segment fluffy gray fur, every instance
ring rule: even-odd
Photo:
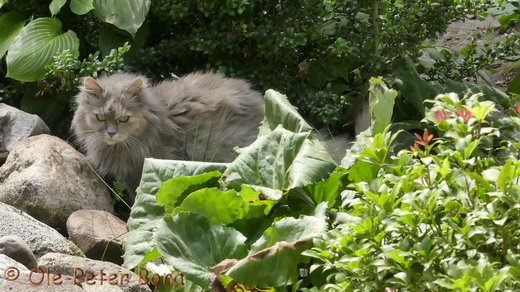
[[[139,183],[144,158],[148,157],[168,159],[227,162],[234,158],[233,148],[246,146],[256,139],[259,126],[264,114],[264,103],[260,93],[251,89],[249,84],[244,80],[227,78],[220,74],[212,73],[193,73],[176,80],[166,80],[153,87],[144,76],[124,73],[119,73],[97,79],[85,78],[77,98],[78,107],[75,112],[71,127],[80,146],[85,150],[90,161],[102,175],[111,175],[133,191]]]

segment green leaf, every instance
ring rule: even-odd
[[[53,16],[59,13],[64,4],[68,1],[66,0],[53,0],[49,5],[49,9],[51,13],[52,17]]]
[[[282,219],[276,222],[263,233],[262,237],[253,244],[249,253],[250,255],[264,249],[275,245],[275,243],[282,241],[293,243],[298,241],[310,239],[320,235],[327,230],[327,225],[324,216],[301,216],[299,219],[288,217]]]
[[[511,160],[508,160],[504,166],[502,166],[502,168],[498,176],[497,181],[497,185],[502,192],[504,192],[508,186],[511,180],[514,176],[514,168]]]
[[[127,225],[129,231],[128,236],[123,245],[124,249],[124,266],[130,269],[134,268],[141,263],[147,254],[151,253],[156,246],[152,239],[152,235],[153,231],[166,214],[163,206],[157,205],[155,195],[160,188],[162,183],[174,177],[183,176],[191,176],[213,171],[224,171],[227,165],[222,163],[213,163],[189,161],[161,160],[157,159],[147,158],[144,163],[141,182],[137,190],[137,195]]]
[[[506,92],[520,94],[520,72],[518,72],[515,77],[511,82],[509,86],[506,91]],[[1,53],[0,55],[1,57]]]
[[[26,82],[37,81],[43,79],[46,71],[45,66],[49,65],[52,61],[54,56],[68,49],[75,55],[78,55],[79,40],[76,34],[70,30],[64,33],[61,29],[61,23],[58,19],[50,18],[39,18],[32,21],[24,27],[16,37],[9,50],[7,57],[7,77]]]
[[[78,15],[83,15],[94,9],[93,2],[95,0],[71,0],[70,4],[70,8],[72,12]]]
[[[237,188],[243,184],[267,187],[273,189],[288,189],[309,184],[320,180],[327,176],[335,167],[334,161],[319,142],[308,139],[309,133],[294,133],[285,129],[280,125],[273,131],[260,137],[248,147],[240,149],[239,155],[229,166],[224,175],[226,184],[230,187]]]
[[[240,283],[253,287],[279,287],[289,285],[297,281],[299,276],[297,265],[305,260],[301,253],[313,246],[310,239],[322,235],[327,229],[327,224],[323,215],[317,216],[303,216],[297,219],[289,217],[282,219],[266,230],[263,235],[252,247],[249,256],[239,261],[229,270],[225,274],[231,277]]]
[[[0,58],[2,58],[9,48],[13,41],[16,36],[23,27],[25,23],[26,18],[22,15],[14,11],[11,11],[4,14],[0,15],[0,27],[3,29],[0,29]]]
[[[297,133],[312,131],[312,127],[302,118],[295,107],[290,104],[286,96],[274,90],[267,90],[265,94],[265,117],[259,130],[260,134],[258,135],[265,135],[274,130],[281,124],[285,129]]]
[[[168,216],[159,222],[156,232],[154,234],[153,239],[157,244],[158,249],[170,265],[172,265],[176,271],[181,272],[185,278],[206,289],[209,288],[210,278],[213,273],[211,267],[227,259],[241,259],[247,255],[246,237],[232,228],[222,226],[210,223],[207,218],[202,215],[196,214],[190,214],[184,212],[172,217]]]
[[[309,209],[310,208],[314,209],[317,205],[323,202],[328,202],[329,206],[335,206],[335,205],[340,194],[340,188],[342,184],[342,179],[344,178],[345,174],[337,172],[333,172],[329,177],[316,183],[301,187],[296,188],[289,191],[288,196],[291,209],[296,209],[296,210],[305,208]]]
[[[0,8],[6,4],[7,4],[9,0],[0,0]]]
[[[194,191],[209,187],[215,187],[219,186],[219,180],[221,176],[221,172],[209,172],[198,175],[189,177],[183,176],[175,177],[164,182],[161,186],[156,195],[157,199],[157,204],[165,207],[166,212],[172,212],[184,199],[187,196]]]
[[[249,210],[249,206],[236,191],[232,190],[228,191],[221,191],[215,188],[206,188],[194,192],[187,196],[180,206],[175,212],[187,211],[198,214],[204,215],[212,223],[227,225],[239,219],[244,219]]]
[[[371,123],[372,135],[378,134],[383,132],[391,122],[395,100],[398,94],[397,90],[389,89],[381,78],[376,78],[372,77],[370,81],[369,95],[371,112]]]
[[[134,37],[139,28],[142,26],[149,10],[151,1],[149,0],[134,0],[130,1],[126,0],[94,0],[94,5],[95,9],[94,12],[99,19],[104,22],[110,23],[121,29],[126,31]]]

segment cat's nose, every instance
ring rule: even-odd
[[[107,132],[107,134],[111,137],[112,137],[117,133],[113,132]]]

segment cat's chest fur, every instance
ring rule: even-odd
[[[148,157],[170,159],[224,162],[232,160],[234,156],[232,148],[236,146],[243,147],[254,141],[264,111],[263,98],[259,93],[251,89],[248,83],[239,79],[229,79],[219,74],[209,73],[194,73],[177,80],[169,80],[150,87],[143,76],[128,74],[117,74],[86,82],[78,96],[78,106],[72,124],[72,128],[80,145],[86,150],[88,158],[102,175],[111,175],[132,189],[136,187],[140,178],[144,159]]]

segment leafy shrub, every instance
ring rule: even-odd
[[[421,45],[425,39],[434,39],[445,31],[449,23],[462,19],[468,14],[480,14],[493,4],[499,4],[504,1],[426,1],[332,1],[304,0],[279,2],[242,0],[222,2],[213,0],[196,3],[189,1],[167,1],[161,0],[152,2],[149,18],[150,27],[156,28],[142,50],[141,57],[132,63],[135,68],[157,78],[204,69],[219,70],[231,76],[245,77],[262,89],[272,88],[289,93],[290,101],[301,109],[303,115],[316,127],[328,126],[333,130],[342,129],[346,123],[351,122],[357,111],[353,106],[367,97],[368,80],[373,76],[390,75],[393,69],[404,57],[417,55]],[[398,111],[410,111],[410,108],[402,107]]]
[[[519,220],[520,212],[518,178],[520,130],[519,106],[500,113],[493,102],[484,100],[482,93],[460,97],[454,93],[436,97],[426,115],[424,132],[416,134],[416,142],[411,148],[391,155],[390,146],[392,139],[390,133],[381,133],[360,141],[347,171],[351,182],[342,194],[343,223],[321,239],[315,239],[316,248],[303,253],[317,259],[313,269],[326,273],[328,283],[321,288],[333,291],[376,291],[388,288],[413,291],[516,291],[520,288],[519,267],[520,247]]]

